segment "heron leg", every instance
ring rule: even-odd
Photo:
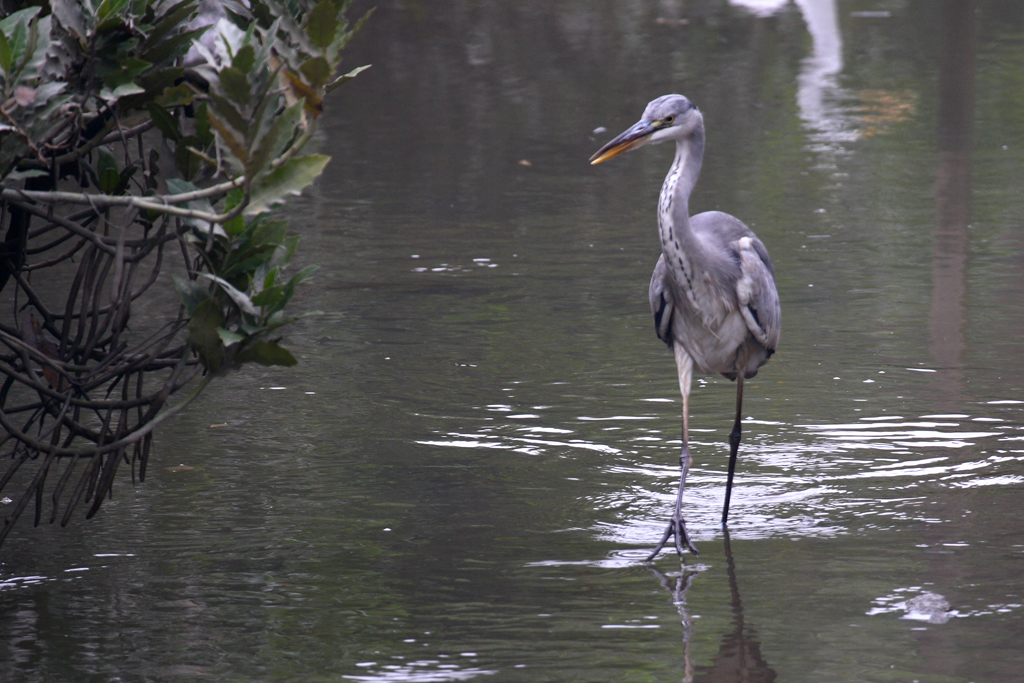
[[[743,384],[744,380],[742,371],[737,376],[737,393],[735,422],[729,438],[730,448],[730,458],[728,470],[726,494],[722,517],[722,525],[726,527],[730,502],[734,476],[741,434],[741,419],[743,392]]]
[[[681,474],[674,511],[662,538],[654,550],[645,561],[651,562],[664,547],[670,538],[674,538],[674,543],[678,554],[682,558],[684,547],[696,556],[700,554],[689,539],[681,512],[686,479],[692,460],[688,444],[688,407],[693,365],[692,358],[676,343],[674,348],[682,400],[682,445],[680,457]]]

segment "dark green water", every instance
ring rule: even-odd
[[[383,2],[348,61],[375,65],[332,100],[316,144],[335,159],[317,186],[289,207],[305,261],[322,265],[297,306],[327,312],[289,335],[301,365],[286,371],[247,371],[222,380],[160,434],[146,484],[122,482],[96,519],[65,529],[20,525],[0,550],[0,678],[5,681],[976,681],[1024,681],[1024,32],[1024,6],[1016,2],[807,1],[761,12],[712,2]],[[653,333],[645,292],[658,251],[654,206],[673,150],[651,147],[590,168],[588,155],[638,118],[648,99],[682,91],[702,108],[708,132],[704,169],[690,208],[726,210],[751,224],[772,252],[784,310],[780,351],[746,389],[745,428],[727,546],[719,525],[734,386],[720,377],[695,385],[691,421],[696,456],[684,510],[701,555],[643,565],[671,509],[678,472],[679,400],[673,362]]]

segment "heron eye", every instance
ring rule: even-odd
[[[674,115],[669,115],[664,118],[665,123],[670,124],[674,121],[675,117]]]

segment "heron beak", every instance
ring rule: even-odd
[[[641,120],[605,145],[589,159],[592,166],[603,162],[624,152],[634,149],[647,143],[657,128],[652,122]]]

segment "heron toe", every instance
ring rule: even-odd
[[[667,543],[670,538],[674,538],[674,542],[678,555],[682,558],[684,550],[684,546],[695,556],[699,556],[699,552],[692,543],[689,538],[686,530],[685,521],[680,517],[673,516],[670,520],[661,540],[652,553],[646,558],[645,562],[650,562],[654,560]]]

